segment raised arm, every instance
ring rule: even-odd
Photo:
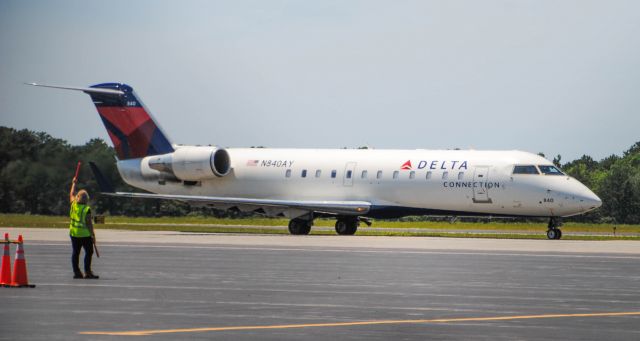
[[[72,183],[69,195],[69,199],[70,203],[74,201],[75,199],[75,188],[77,180],[75,177],[74,178],[72,181]]]
[[[78,177],[81,165],[81,164],[80,160],[77,164],[77,165],[74,177],[72,181],[72,187],[71,185],[69,200],[71,204],[75,199],[75,187]]]

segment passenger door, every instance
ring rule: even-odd
[[[489,173],[489,166],[478,166],[480,167],[475,167],[473,179],[473,203],[480,203],[484,204],[489,203],[493,203],[489,195],[489,191],[487,186]]]

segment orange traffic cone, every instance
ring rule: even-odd
[[[28,284],[28,280],[26,262],[23,245],[23,240],[22,235],[19,235],[16,254],[14,261],[13,275],[11,283],[11,287],[30,287],[32,288],[36,286]]]
[[[11,269],[10,250],[10,246],[9,237],[8,233],[5,233],[4,249],[4,253],[2,257],[2,261],[0,273],[0,286],[10,286],[11,282]]]

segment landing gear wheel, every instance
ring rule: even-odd
[[[559,228],[562,224],[559,218],[553,217],[551,217],[548,224],[548,228],[547,235],[548,239],[553,240],[557,240],[561,239],[562,235],[562,231]]]
[[[288,229],[291,235],[308,235],[310,232],[312,224],[312,222],[300,219],[293,219],[289,221]]]
[[[356,219],[338,219],[335,225],[335,229],[338,235],[354,235],[356,232],[359,225],[359,221]]]

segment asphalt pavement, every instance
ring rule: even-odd
[[[166,234],[165,239],[106,241],[100,245],[101,259],[94,258],[94,271],[102,277],[98,280],[73,279],[69,263],[70,245],[59,238],[28,238],[25,245],[30,282],[38,285],[32,289],[0,288],[2,340],[171,339],[366,340],[469,340],[640,340],[640,252],[629,252],[629,243],[623,244],[628,252],[567,252],[558,246],[579,244],[543,240],[535,241],[525,251],[508,250],[508,241],[496,241],[496,250],[470,248],[462,242],[457,250],[455,240],[445,249],[402,247],[399,238],[387,248],[376,244],[374,237],[272,236],[255,236],[244,244],[232,243],[228,239],[194,234],[199,243],[171,242],[179,237]],[[438,242],[438,238],[419,238],[423,243]],[[584,242],[596,249],[599,242]]]

